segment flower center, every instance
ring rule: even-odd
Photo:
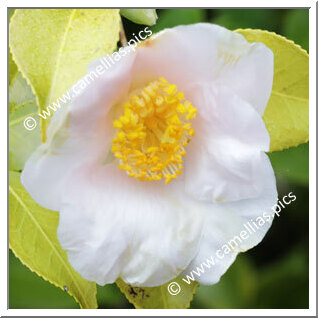
[[[186,153],[185,148],[194,134],[194,130],[191,126],[191,120],[196,116],[196,108],[191,105],[191,103],[184,98],[184,94],[177,89],[176,85],[171,84],[163,78],[149,83],[148,85],[129,98],[128,102],[124,104],[124,114],[112,123],[117,130],[116,135],[112,142],[112,151],[119,162],[119,168],[127,172],[129,176],[137,178],[142,181],[160,180],[165,177],[165,183],[168,183],[182,173],[183,165],[183,157]]]

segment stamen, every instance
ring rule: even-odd
[[[118,130],[115,137],[112,142],[112,150],[119,163],[118,167],[123,170],[131,177],[137,178],[142,181],[149,181],[160,180],[164,177],[166,184],[170,182],[182,173],[183,165],[183,156],[187,155],[185,149],[194,134],[194,130],[191,126],[191,120],[195,118],[196,114],[196,109],[189,101],[185,100],[183,93],[178,91],[177,86],[170,83],[162,77],[158,80],[150,83],[137,93],[130,97],[128,102],[123,105],[123,115],[114,121],[113,125]]]

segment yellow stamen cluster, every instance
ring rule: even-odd
[[[183,92],[178,92],[176,85],[171,84],[163,78],[152,82],[129,98],[128,102],[123,105],[124,111],[122,116],[115,120],[113,124],[118,130],[116,135],[112,142],[112,151],[119,162],[119,168],[127,172],[129,176],[137,178],[143,181],[161,180],[164,176],[166,184],[182,173],[183,165],[183,157],[186,153],[185,148],[194,134],[194,130],[191,126],[190,121],[196,116],[196,108],[192,106],[190,102],[185,100]]]

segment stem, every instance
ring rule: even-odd
[[[123,28],[122,18],[120,21],[120,42],[122,47],[124,47],[128,45],[127,39],[125,33],[124,26]]]

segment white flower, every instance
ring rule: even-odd
[[[62,246],[68,253],[70,263],[85,278],[101,284],[112,283],[119,277],[128,283],[139,286],[157,286],[190,271],[215,254],[223,245],[241,232],[245,223],[271,210],[277,199],[275,177],[270,163],[265,152],[269,150],[270,139],[262,117],[271,92],[273,77],[273,53],[262,43],[248,43],[243,36],[212,24],[197,24],[165,30],[145,42],[135,50],[126,50],[120,60],[90,85],[72,103],[55,114],[50,124],[47,142],[41,146],[28,161],[22,174],[23,185],[39,204],[60,213],[58,237]],[[216,283],[234,260],[237,254],[254,246],[260,242],[271,225],[271,220],[234,249],[196,280],[207,285]],[[88,74],[101,62],[96,60],[89,68]]]

